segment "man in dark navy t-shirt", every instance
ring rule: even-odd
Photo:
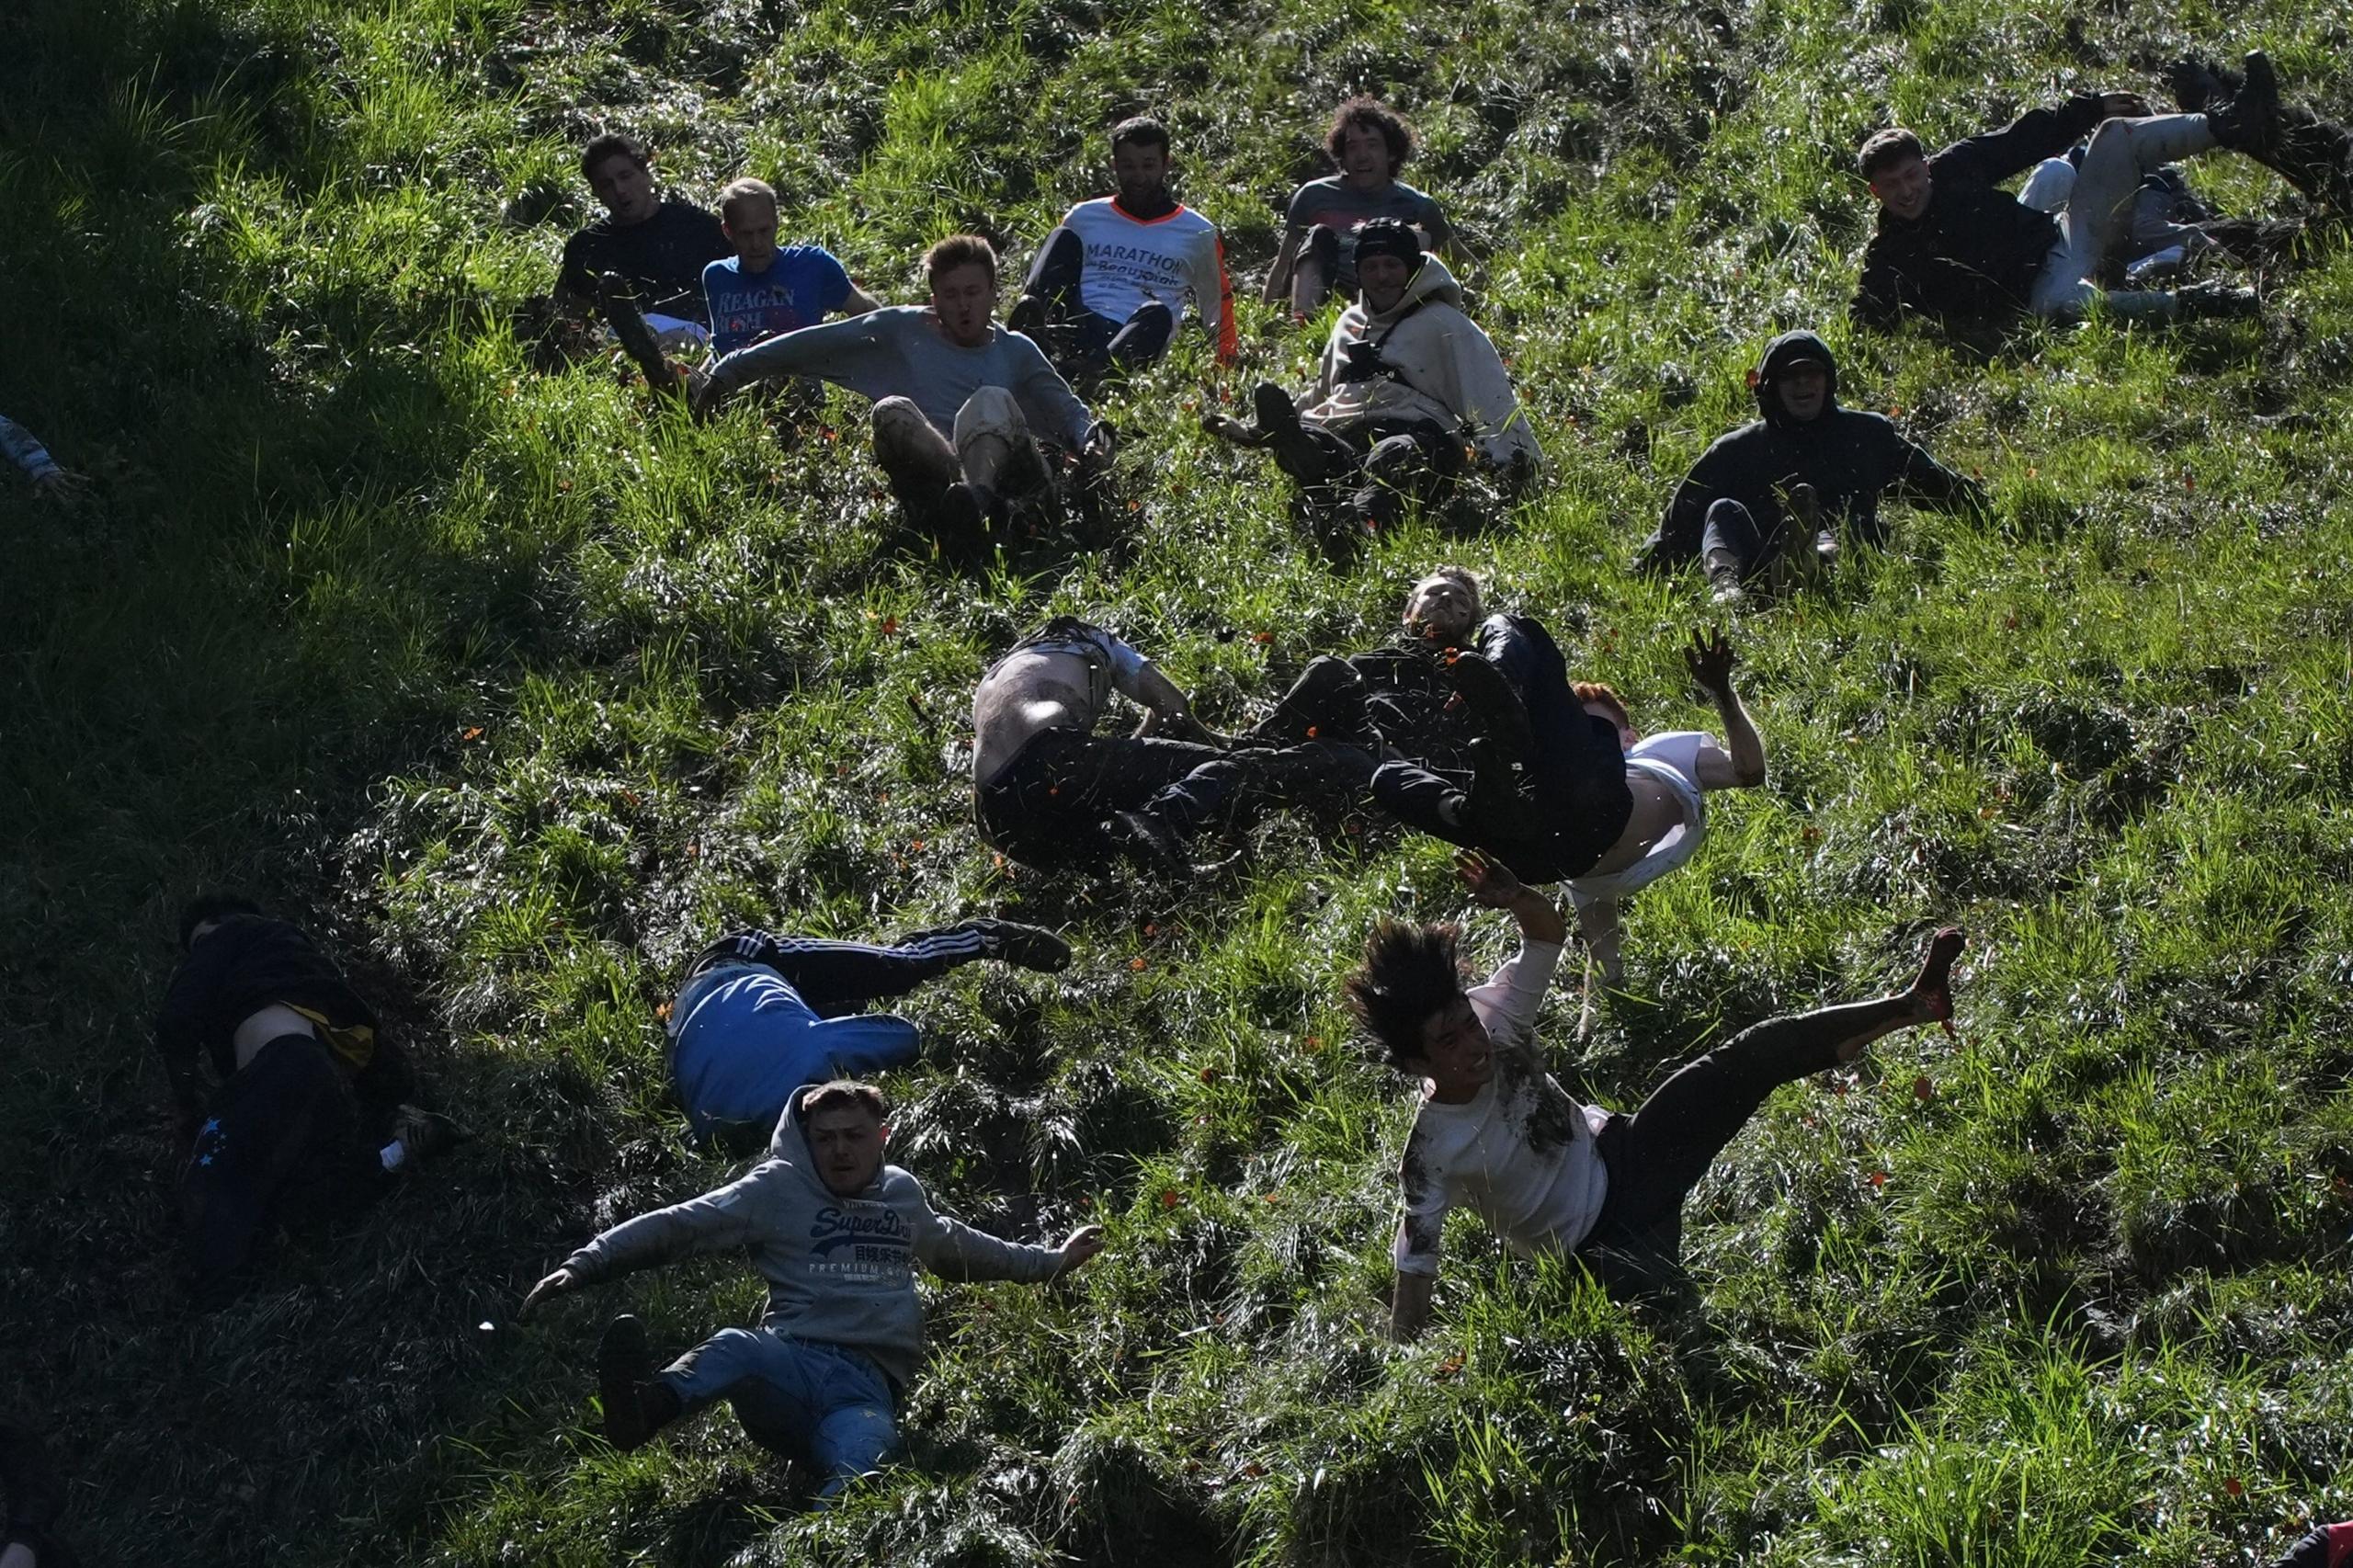
[[[594,138],[584,151],[580,168],[608,212],[567,239],[556,289],[559,304],[575,311],[632,303],[656,335],[668,341],[708,337],[702,278],[705,265],[732,252],[718,217],[691,203],[658,194],[647,151],[627,135],[609,133]]]

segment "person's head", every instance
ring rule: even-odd
[[[615,221],[627,226],[651,218],[659,206],[651,168],[651,156],[639,142],[623,133],[608,132],[592,139],[582,153],[580,170],[596,196]]]
[[[1429,1081],[1433,1097],[1452,1103],[1469,1099],[1494,1076],[1493,1046],[1466,994],[1460,967],[1457,927],[1401,923],[1383,917],[1367,938],[1362,964],[1346,982],[1346,1001],[1351,1014],[1382,1048],[1392,1069]]]
[[[748,177],[733,180],[721,193],[722,225],[745,271],[764,272],[777,255],[778,198],[775,189],[763,180]]]
[[[871,1185],[880,1171],[889,1133],[886,1103],[881,1090],[869,1083],[835,1079],[806,1091],[800,1101],[803,1131],[817,1174],[827,1189],[838,1196],[853,1196]]]
[[[1325,149],[1333,163],[1348,183],[1368,191],[1381,188],[1392,180],[1414,151],[1414,133],[1405,120],[1379,99],[1358,96],[1343,102],[1336,110],[1325,137]]]
[[[925,263],[935,312],[944,335],[956,347],[977,347],[988,341],[995,305],[998,259],[993,245],[983,236],[961,233],[938,242],[926,253]]]
[[[1138,116],[1119,123],[1109,135],[1115,185],[1122,200],[1130,206],[1156,205],[1166,199],[1168,176],[1172,165],[1169,136],[1165,125],[1151,117]]]
[[[1444,564],[1415,583],[1409,593],[1402,617],[1406,634],[1445,646],[1459,646],[1469,637],[1481,616],[1481,589],[1477,578],[1463,567]]]
[[[1859,172],[1881,206],[1894,217],[1907,221],[1918,218],[1927,209],[1933,190],[1924,145],[1917,135],[1908,129],[1892,128],[1877,131],[1864,142],[1857,156]]]
[[[1374,218],[1356,230],[1356,268],[1362,301],[1367,311],[1377,313],[1390,310],[1401,301],[1422,262],[1421,240],[1412,226],[1393,218]]]
[[[1610,722],[1617,730],[1621,747],[1630,749],[1641,740],[1641,733],[1632,726],[1627,707],[1618,693],[1607,684],[1592,682],[1574,682],[1571,688],[1574,695],[1587,713]]]
[[[215,891],[201,894],[190,900],[181,910],[178,924],[178,942],[184,952],[221,922],[233,915],[264,914],[261,906],[250,898],[233,892]]]
[[[1762,416],[1770,424],[1785,426],[1811,423],[1834,407],[1838,388],[1836,361],[1826,343],[1812,331],[1799,330],[1778,335],[1768,346],[1751,379]]]

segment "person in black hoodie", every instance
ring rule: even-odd
[[[1803,554],[1836,553],[1838,529],[1857,543],[1878,547],[1888,536],[1877,508],[1881,493],[1893,487],[1943,509],[1983,509],[1986,500],[1979,485],[1942,466],[1881,415],[1838,407],[1836,363],[1825,343],[1812,332],[1791,331],[1772,339],[1751,379],[1762,418],[1713,442],[1676,489],[1662,522],[1637,557],[1641,569],[1657,572],[1698,558],[1703,561],[1720,602],[1731,603],[1789,547]]]
[[[2170,162],[2218,147],[2256,156],[2275,143],[2279,132],[2277,87],[2268,62],[2260,52],[2246,56],[2245,84],[2234,97],[2199,114],[2154,116],[2134,93],[2079,94],[2057,107],[2034,109],[2006,129],[1967,138],[1929,156],[1916,133],[1898,127],[1873,133],[1859,151],[1859,167],[1881,210],[1867,250],[1851,312],[1859,324],[1886,329],[1908,310],[1949,323],[2006,321],[2022,310],[2054,320],[2077,318],[2097,301],[2120,315],[2175,319],[2189,314],[2250,314],[2256,301],[2249,291],[2205,283],[2176,290],[2102,289],[2097,281],[2143,177]],[[2065,210],[2055,217],[2019,203],[2001,184],[2065,150],[2087,133],[2093,137]]]
[[[238,895],[214,892],[190,902],[180,917],[181,960],[155,1023],[155,1042],[172,1085],[187,1161],[180,1183],[187,1258],[199,1301],[210,1306],[227,1297],[263,1234],[275,1224],[316,1221],[369,1199],[390,1174],[447,1145],[457,1134],[446,1119],[406,1103],[417,1091],[410,1062],[335,966],[301,930]],[[199,1063],[207,1057],[221,1082],[208,1096]]]

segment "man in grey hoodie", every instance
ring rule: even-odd
[[[801,1091],[779,1122],[766,1159],[739,1179],[698,1198],[635,1218],[595,1237],[530,1290],[517,1318],[554,1295],[690,1256],[744,1247],[769,1287],[768,1306],[757,1329],[726,1328],[654,1374],[642,1323],[627,1313],[611,1321],[600,1342],[598,1366],[605,1435],[619,1449],[639,1448],[663,1427],[723,1397],[731,1403],[747,1433],[767,1448],[811,1462],[823,1473],[822,1498],[878,1466],[897,1446],[896,1409],[921,1360],[923,1324],[913,1272],[918,1262],[944,1279],[1049,1281],[1074,1269],[1103,1248],[1101,1227],[1080,1226],[1054,1248],[996,1239],[936,1210],[914,1175],[882,1161],[889,1132],[884,1097],[873,1085],[839,1079]]]
[[[1326,345],[1310,404],[1302,409],[1280,387],[1263,383],[1255,393],[1256,427],[1213,414],[1203,420],[1210,432],[1240,445],[1270,449],[1279,468],[1313,493],[1357,483],[1349,506],[1368,525],[1384,526],[1396,520],[1403,494],[1433,499],[1445,481],[1472,466],[1492,471],[1514,492],[1525,483],[1540,460],[1540,449],[1493,342],[1462,312],[1461,290],[1440,258],[1424,253],[1415,230],[1396,219],[1376,218],[1357,230],[1356,257],[1360,300],[1341,314]]]

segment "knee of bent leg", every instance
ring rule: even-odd
[[[1327,279],[1337,267],[1340,252],[1340,236],[1337,230],[1327,224],[1318,223],[1310,228],[1302,255],[1320,267]]]
[[[1750,513],[1743,503],[1732,497],[1720,497],[1709,506],[1704,515],[1704,523],[1711,525],[1746,524],[1752,521]]]
[[[2130,165],[2133,158],[2132,144],[2134,133],[2132,122],[2127,119],[2112,118],[2101,122],[2093,133],[2086,146],[2077,177],[2081,179],[2082,172],[2120,164]]]
[[[903,396],[889,396],[876,401],[872,405],[870,416],[872,428],[878,439],[889,435],[902,435],[927,423],[926,417],[912,399]]]
[[[955,421],[954,442],[960,449],[973,438],[989,435],[1011,439],[1025,432],[1025,423],[1017,399],[1008,389],[990,386],[977,389],[960,409]]]

